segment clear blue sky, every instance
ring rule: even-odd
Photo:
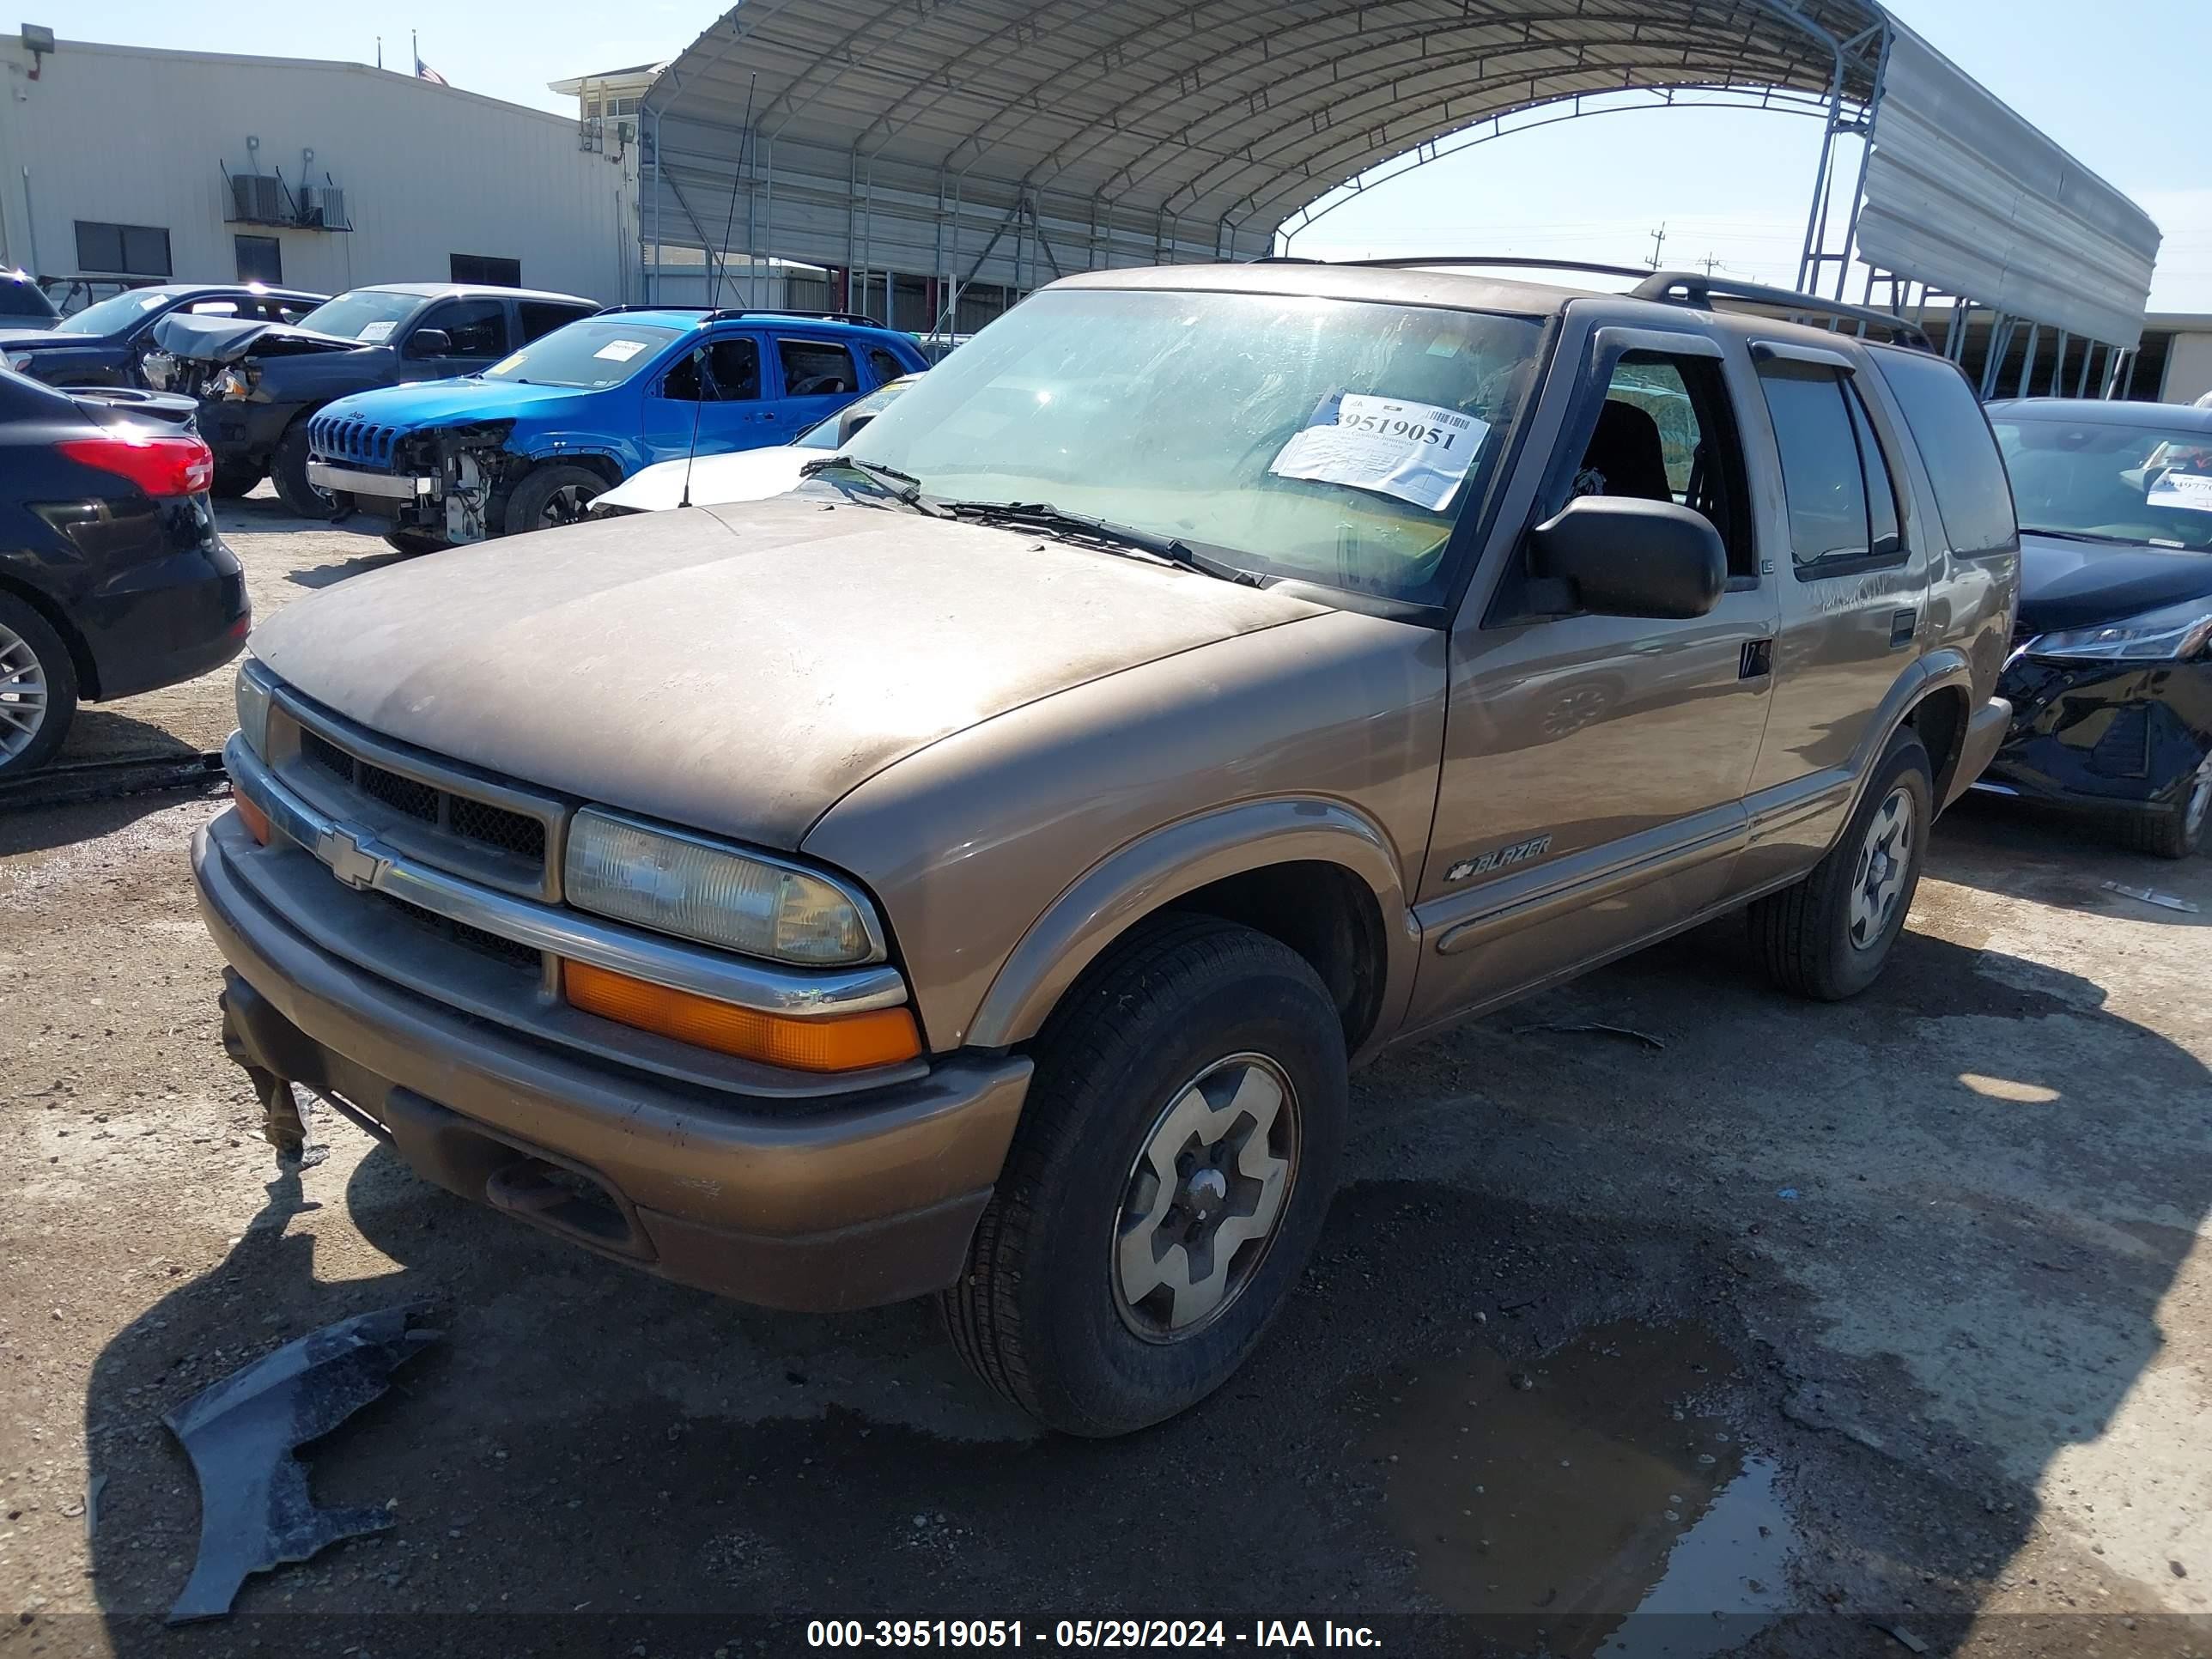
[[[1627,262],[1649,259],[1652,229],[1665,222],[1668,264],[1715,258],[1734,273],[1770,280],[1793,279],[1818,139],[1817,123],[1783,114],[1679,110],[1600,116],[1487,143],[1390,181],[1323,220],[1294,244],[1301,252],[1516,252]],[[2130,5],[2094,7],[2067,0],[1891,0],[1895,14],[2149,211],[2165,234],[2154,308],[2212,312],[2212,149],[2204,118],[2212,88],[2212,0],[2137,0]],[[413,19],[400,7],[216,7],[159,0],[74,0],[44,15],[65,37],[167,47],[374,61],[380,27],[386,66],[405,68],[410,27],[422,30],[421,55],[456,86],[541,107],[574,111],[544,88],[550,79],[673,56],[717,16],[717,0],[635,0],[618,7],[578,0],[427,6]]]

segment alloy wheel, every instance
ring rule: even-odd
[[[539,516],[539,527],[556,527],[585,521],[593,495],[581,486],[571,484],[557,489],[549,498]]]
[[[1854,947],[1863,950],[1875,948],[1883,941],[1896,912],[1912,861],[1915,811],[1912,795],[1901,785],[1892,789],[1873,817],[1857,857],[1850,894],[1849,932]]]
[[[26,640],[0,623],[0,763],[11,760],[28,749],[46,721],[50,694],[46,669]]]
[[[1125,1326],[1146,1341],[1184,1340],[1220,1317],[1248,1287],[1270,1248],[1296,1176],[1299,1144],[1297,1100],[1287,1075],[1273,1060],[1248,1052],[1217,1061],[1174,1093],[1155,1121],[1130,1171],[1115,1228],[1113,1251],[1115,1300]]]

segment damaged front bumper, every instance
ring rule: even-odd
[[[1977,787],[1989,792],[2065,805],[2122,811],[2162,809],[2188,793],[2212,751],[2212,662],[2142,662],[2047,659],[2022,655],[2008,668],[1998,688],[2015,710],[2005,742]]]
[[[412,433],[370,425],[358,419],[325,415],[311,422],[307,481],[406,532],[459,546],[488,539],[494,532],[495,502],[506,483],[510,459],[503,446],[509,428],[504,422]]]

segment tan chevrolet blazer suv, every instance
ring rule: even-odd
[[[225,1042],[295,1146],[295,1085],[325,1097],[428,1180],[619,1261],[759,1305],[842,1310],[932,1294],[974,1370],[1048,1425],[1103,1437],[1162,1420],[1223,1383],[1291,1296],[1324,1219],[1346,1136],[1350,1066],[1731,910],[1783,988],[1833,1000],[1869,985],[1901,933],[1936,815],[1974,780],[2006,728],[1996,685],[2016,604],[2018,538],[2003,462],[1961,374],[1887,316],[1662,274],[1623,294],[1504,280],[1480,270],[1283,262],[1090,273],[1054,283],[989,326],[779,499],[581,525],[374,571],[287,609],[253,635],[227,758],[236,798],[191,849],[201,909],[225,958]]]

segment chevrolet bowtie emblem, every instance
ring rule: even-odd
[[[341,827],[323,833],[314,848],[316,856],[327,866],[340,882],[352,890],[362,890],[372,888],[378,876],[388,866],[392,860],[373,849],[373,843],[365,843],[356,833]]]

